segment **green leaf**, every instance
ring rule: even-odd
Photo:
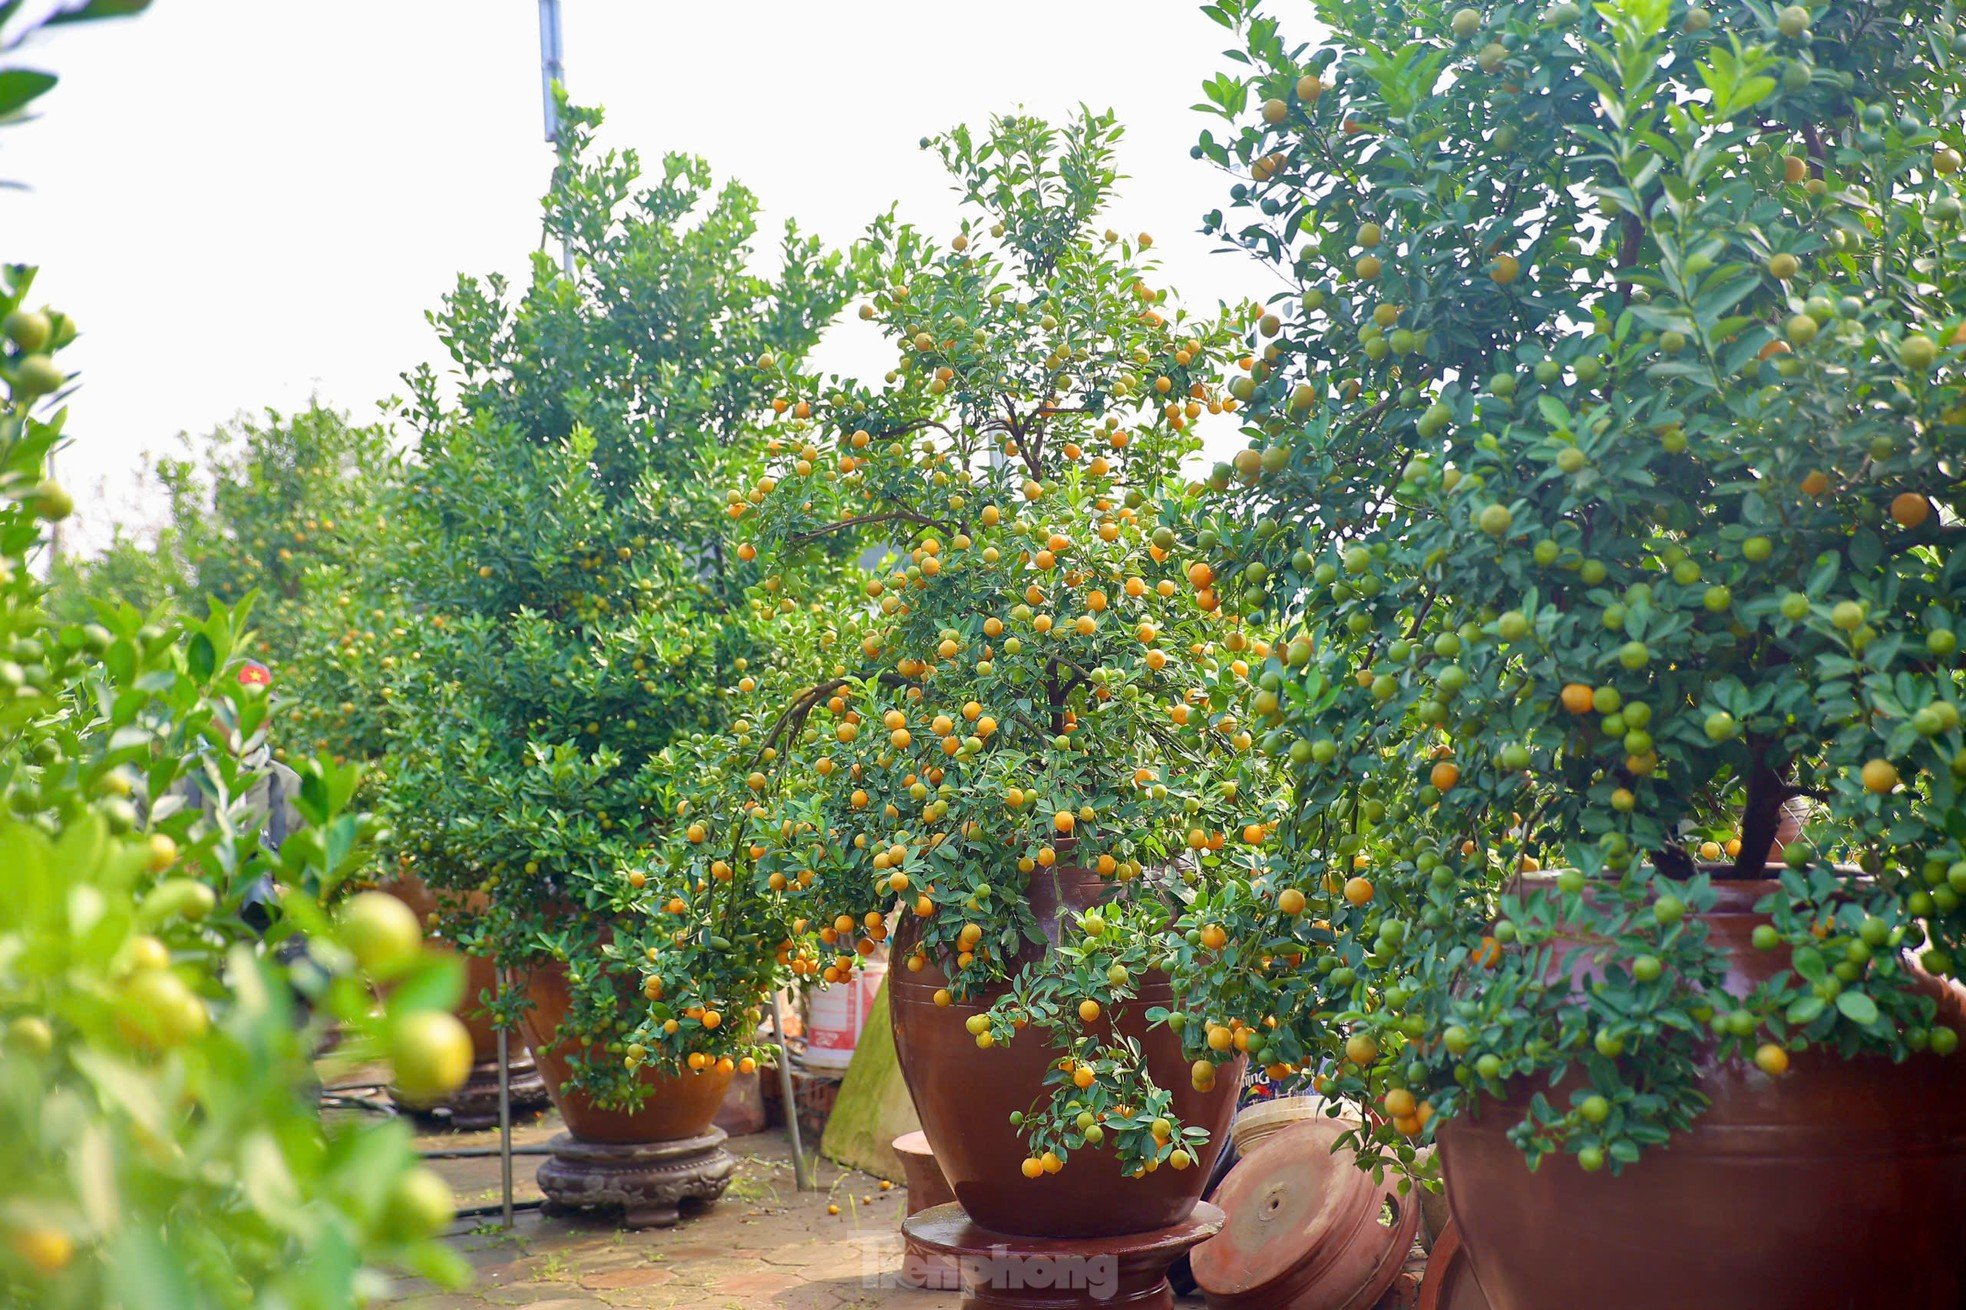
[[[210,638],[202,631],[192,637],[187,650],[187,666],[194,681],[201,685],[210,681],[216,666],[216,650]]]
[[[276,1227],[298,1232],[304,1216],[300,1193],[280,1147],[270,1132],[262,1130],[249,1134],[240,1147],[238,1164],[240,1181],[248,1203],[264,1218]]]
[[[118,1221],[121,1208],[116,1177],[115,1147],[106,1126],[100,1122],[91,1122],[83,1128],[80,1140],[71,1153],[70,1170],[84,1214],[91,1226],[99,1231],[109,1231]]]
[[[0,115],[11,114],[21,109],[57,84],[57,76],[35,70],[21,69],[0,70]]]
[[[463,997],[464,977],[462,966],[457,957],[426,952],[404,976],[390,980],[389,994],[391,1009],[404,1013],[421,1010],[453,1010]]]
[[[134,676],[136,665],[136,653],[133,645],[128,639],[116,641],[105,654],[104,663],[113,681],[118,684],[126,684]]]
[[[141,13],[149,8],[152,0],[88,0],[84,4],[53,16],[46,20],[49,26],[131,16]]]
[[[1840,1013],[1852,1022],[1867,1027],[1875,1023],[1879,1017],[1879,1011],[1874,1001],[1868,994],[1858,991],[1844,991],[1836,997],[1836,1006]]]
[[[1852,565],[1860,569],[1874,569],[1882,560],[1884,552],[1882,542],[1876,533],[1868,529],[1861,529],[1852,535],[1848,547],[1848,556]]]
[[[104,1256],[112,1302],[129,1310],[175,1310],[198,1303],[203,1299],[191,1283],[185,1265],[168,1250],[163,1233],[145,1225],[127,1225],[116,1231]]]
[[[310,822],[317,824],[324,823],[330,811],[330,784],[318,769],[310,769],[300,775],[301,788],[298,805]]]

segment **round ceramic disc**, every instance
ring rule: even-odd
[[[1396,1277],[1415,1234],[1418,1207],[1390,1200],[1387,1189],[1356,1168],[1350,1151],[1332,1151],[1348,1124],[1327,1118],[1296,1121],[1276,1131],[1235,1167],[1212,1199],[1228,1216],[1221,1233],[1196,1249],[1191,1258],[1196,1281],[1213,1302],[1256,1305],[1350,1305],[1376,1283],[1381,1291]]]

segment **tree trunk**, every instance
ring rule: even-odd
[[[1779,772],[1768,764],[1767,744],[1751,741],[1749,745],[1754,760],[1747,781],[1747,793],[1744,806],[1740,850],[1729,876],[1741,879],[1762,878],[1780,823],[1783,804],[1794,794]]]

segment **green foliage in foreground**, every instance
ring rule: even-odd
[[[145,478],[168,506],[162,526],[141,538],[120,531],[107,548],[89,560],[56,562],[51,603],[62,618],[87,621],[99,600],[125,600],[143,611],[165,604],[195,615],[209,599],[229,606],[255,595],[253,655],[269,664],[281,716],[271,744],[276,758],[319,751],[358,762],[384,754],[389,701],[396,694],[395,613],[383,585],[395,542],[390,508],[403,468],[387,425],[360,425],[317,403],[296,412],[242,416],[198,437],[180,436],[181,453],[154,459]]]
[[[377,916],[371,903],[334,922],[318,908],[378,835],[373,822],[345,812],[356,774],[323,759],[300,763],[297,806],[305,825],[271,851],[247,794],[269,713],[265,692],[237,680],[250,596],[190,623],[105,600],[68,620],[56,617],[30,565],[73,502],[47,472],[67,415],[56,403],[69,381],[56,356],[76,335],[72,321],[29,302],[32,269],[0,269],[0,871],[0,1305],[38,1310],[176,1310],[188,1306],[336,1310],[385,1293],[391,1268],[461,1283],[463,1262],[432,1239],[453,1214],[448,1188],[416,1163],[406,1128],[394,1123],[320,1121],[316,1080],[362,1061],[392,1058],[398,1082],[441,1094],[469,1070],[469,1038],[448,1011],[460,988],[455,963],[422,951],[413,915]],[[266,879],[274,890],[277,920],[263,941],[239,916],[250,893]],[[0,70],[0,113],[18,108],[23,84],[13,69]],[[66,18],[133,12],[143,4],[96,0]],[[337,1058],[317,1066],[313,1057],[331,1026],[344,1038]]]

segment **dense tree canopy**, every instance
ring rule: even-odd
[[[391,794],[407,861],[434,886],[493,894],[459,932],[502,963],[572,962],[581,1005],[572,1024],[620,1053],[633,1018],[622,1002],[642,989],[621,917],[642,895],[653,847],[675,820],[658,803],[683,767],[669,749],[730,722],[725,689],[780,658],[766,625],[780,601],[750,588],[762,575],[729,551],[720,487],[762,461],[764,440],[754,423],[770,394],[750,363],[764,353],[798,358],[847,296],[845,262],[787,226],[774,277],[753,272],[758,202],[734,182],[716,188],[702,161],[671,154],[648,179],[636,154],[600,150],[592,139],[599,115],[570,109],[546,214],[546,231],[571,243],[572,273],[542,252],[522,294],[497,277],[462,280],[432,319],[456,367],[454,400],[427,369],[412,377],[415,462],[395,511],[402,547],[397,574],[414,684],[399,695]],[[711,951],[680,973],[732,1014],[756,1003],[773,958]],[[692,1028],[700,1049],[723,1055],[749,1049],[753,1033],[738,1024],[714,1033]],[[623,1086],[618,1057],[587,1072],[593,1090]]]
[[[1644,0],[1467,7],[1360,0],[1324,5],[1330,38],[1296,47],[1261,3],[1213,7],[1242,41],[1210,96],[1233,126],[1199,150],[1241,175],[1216,226],[1298,279],[1261,325],[1265,355],[1246,387],[1261,423],[1216,486],[1245,482],[1238,552],[1262,563],[1308,654],[1282,705],[1287,729],[1306,743],[1288,859],[1371,864],[1371,895],[1336,877],[1315,909],[1334,929],[1320,1003],[1334,1056],[1349,1034],[1375,1058],[1342,1066],[1345,1091],[1459,1111],[1514,1077],[1584,1065],[1590,1082],[1519,1130],[1530,1155],[1566,1144],[1592,1165],[1625,1162],[1697,1113],[1696,1033],[1775,1071],[1806,1045],[1889,1051],[1951,1046],[1901,949],[1926,943],[1924,966],[1951,973],[1962,936],[1959,669],[1961,450],[1961,32],[1951,7],[1855,0],[1789,6]],[[1705,930],[1682,915],[1709,902],[1707,877],[1761,877],[1784,804],[1814,805],[1803,835],[1773,853],[1782,877],[1767,948],[1795,947],[1794,970],[1750,997],[1725,994]],[[1541,986],[1558,925],[1610,946],[1584,996]],[[1518,870],[1569,865],[1551,896],[1515,897]]]

